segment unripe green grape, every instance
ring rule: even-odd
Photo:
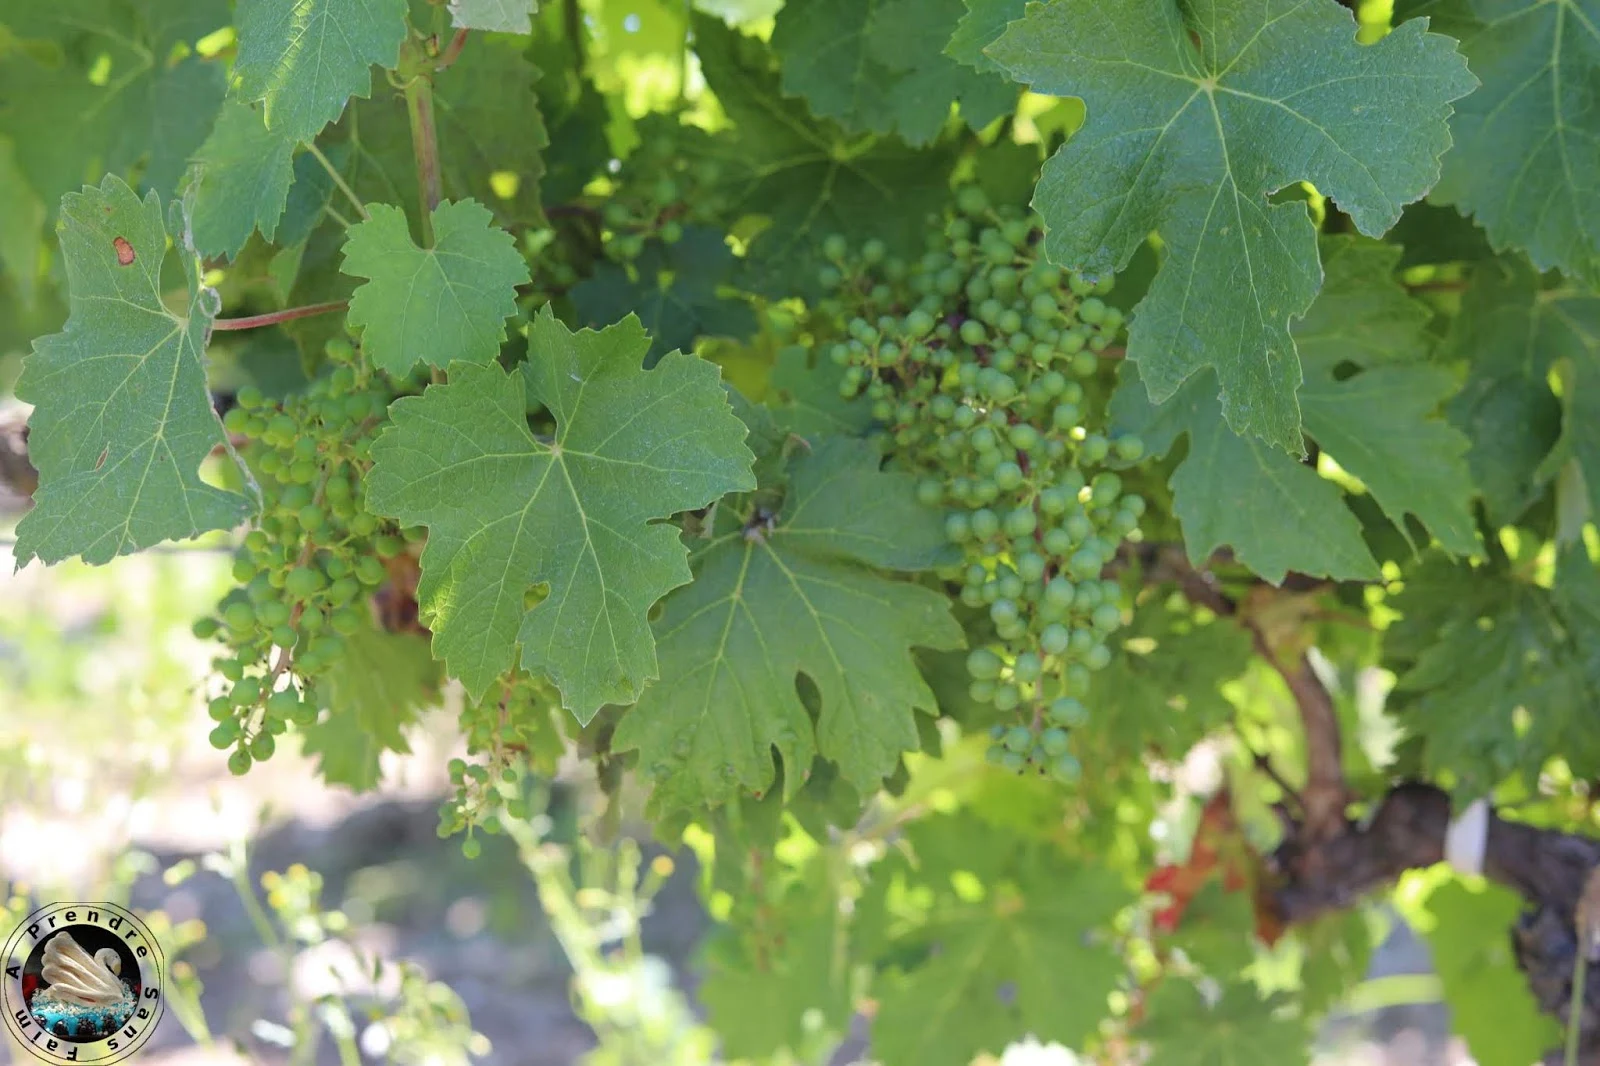
[[[1080,511],[1069,516],[1063,523],[1062,527],[1075,544],[1081,544],[1094,534],[1094,525],[1091,519],[1085,514]]]
[[[948,514],[945,521],[945,533],[947,540],[956,543],[963,543],[971,538],[972,532],[968,516],[960,511]]]
[[[1129,434],[1119,437],[1115,443],[1115,449],[1119,458],[1130,462],[1138,460],[1143,456],[1145,447],[1141,437]]]
[[[1055,527],[1045,533],[1043,539],[1043,546],[1050,555],[1057,557],[1063,557],[1070,553],[1074,545],[1071,536],[1062,527]]]
[[[1021,580],[1033,584],[1040,581],[1048,564],[1045,557],[1035,552],[1027,552],[1017,558],[1017,571]]]
[[[216,636],[222,627],[222,622],[214,617],[202,617],[193,623],[191,630],[195,637],[202,640],[208,640]]]
[[[970,520],[971,534],[979,540],[987,540],[998,534],[1000,527],[1000,519],[993,511],[986,508],[981,508],[971,513]]]
[[[239,557],[232,562],[231,572],[234,580],[240,583],[246,583],[252,579],[257,571],[257,564],[251,559],[247,557]]]
[[[1037,523],[1036,517],[1031,508],[1018,508],[1008,513],[1004,522],[1004,529],[1008,536],[1015,538],[1029,537],[1035,530]]]
[[[221,659],[214,661],[214,667],[223,678],[229,681],[238,681],[243,675],[244,663],[237,658]]]
[[[1011,684],[998,684],[991,701],[995,709],[1003,713],[1011,712],[1019,705],[1021,696],[1017,687]],[[1026,727],[1017,727],[1027,733]],[[1027,738],[1031,743],[1031,733]],[[1008,742],[1010,738],[1015,733],[1008,735]]]
[[[286,624],[273,627],[271,634],[271,639],[274,645],[286,649],[292,649],[297,642],[298,635],[296,630],[291,626]]]
[[[1000,575],[996,582],[999,589],[1000,598],[1015,600],[1022,597],[1024,586],[1022,578],[1014,573]]]
[[[1042,670],[1042,663],[1040,658],[1035,652],[1023,652],[1016,657],[1013,664],[1013,677],[1020,682],[1031,682],[1038,679]]]
[[[1107,602],[1101,604],[1094,609],[1091,618],[1091,623],[1095,629],[1105,632],[1110,632],[1118,628],[1122,622],[1122,614],[1120,608],[1114,603]]]
[[[1058,576],[1051,579],[1045,587],[1045,597],[1046,601],[1062,608],[1067,608],[1072,605],[1077,594],[1077,590],[1073,583],[1064,577]]]
[[[1094,581],[1086,581],[1078,588],[1077,605],[1080,611],[1091,611],[1105,600],[1101,583]]]
[[[1018,620],[1019,614],[1016,603],[1008,599],[999,599],[990,606],[990,614],[992,621],[996,624],[1014,623]]]
[[[1078,307],[1078,317],[1086,323],[1095,324],[1102,322],[1106,315],[1107,307],[1103,301],[1094,297],[1089,297],[1081,302]]]
[[[309,566],[295,567],[287,576],[284,588],[290,595],[300,600],[307,599],[322,588],[323,578],[319,571]]]
[[[1097,373],[1099,368],[1099,360],[1093,351],[1081,351],[1072,356],[1069,368],[1074,375],[1081,378],[1087,378]]]
[[[278,600],[270,600],[262,603],[257,610],[257,614],[262,624],[269,627],[279,625],[288,621],[292,610],[288,605]]]
[[[985,752],[985,758],[988,763],[998,766],[1003,764],[1005,756],[1009,753],[1001,744],[990,744]]]
[[[343,636],[348,636],[361,629],[366,619],[364,613],[352,607],[346,607],[333,612],[329,620],[330,627],[337,633]]]
[[[1103,644],[1096,644],[1085,654],[1083,664],[1088,670],[1097,671],[1103,669],[1108,665],[1112,657],[1109,648]]]
[[[1062,402],[1053,409],[1051,418],[1054,429],[1060,432],[1067,432],[1077,425],[1081,413],[1075,404]]]
[[[993,679],[999,676],[1003,662],[992,650],[985,648],[978,648],[971,651],[967,658],[967,668],[970,675],[976,679]]]
[[[1076,783],[1081,777],[1081,765],[1077,759],[1069,753],[1063,753],[1055,758],[1051,765],[1052,775],[1059,781],[1066,784]]]
[[[1008,435],[1010,443],[1020,451],[1026,452],[1031,450],[1038,445],[1040,438],[1038,431],[1031,425],[1024,423],[1017,423],[1011,427]]]
[[[234,715],[234,707],[230,699],[225,696],[219,696],[209,701],[207,709],[209,717],[214,721],[219,722],[231,720]]]
[[[223,750],[234,744],[238,737],[239,731],[237,724],[234,720],[230,719],[220,723],[208,733],[208,741],[216,750]]]
[[[275,738],[270,732],[264,731],[257,734],[249,743],[249,753],[254,761],[268,761],[275,752]]]
[[[222,614],[223,620],[229,629],[235,633],[240,633],[253,627],[256,621],[256,610],[248,602],[236,601],[224,608]]]
[[[233,684],[229,694],[230,701],[237,707],[245,707],[254,703],[259,699],[261,692],[260,678],[252,676],[242,678]]]
[[[1040,738],[1041,747],[1047,756],[1058,756],[1066,752],[1070,745],[1070,737],[1066,730],[1058,726],[1045,729]]]
[[[1130,494],[1122,499],[1120,506],[1127,510],[1137,518],[1144,514],[1146,507],[1146,502],[1141,496]]]
[[[1088,710],[1080,700],[1072,697],[1061,697],[1052,702],[1047,712],[1047,716],[1052,723],[1067,728],[1076,728],[1088,723]]]
[[[376,538],[374,542],[374,549],[380,558],[386,559],[396,557],[404,551],[404,544],[401,539],[392,535],[385,534]]]
[[[974,608],[981,606],[985,603],[982,587],[964,586],[958,595],[958,599],[963,605]]]
[[[1122,485],[1122,478],[1112,471],[1105,471],[1095,476],[1092,485],[1092,498],[1094,502],[1103,506],[1114,502],[1121,493]],[[1091,440],[1104,438],[1090,438],[1083,443],[1087,446]]]
[[[979,601],[985,604],[992,604],[1002,598],[1000,580],[994,579],[985,582],[980,588]]]
[[[388,572],[380,561],[370,556],[365,556],[355,562],[355,575],[362,585],[370,588],[379,586],[387,580]]]
[[[299,706],[300,700],[295,688],[290,687],[275,692],[267,699],[266,708],[269,714],[285,718],[292,718]]]
[[[996,688],[996,682],[989,680],[976,680],[969,683],[968,694],[973,701],[984,705],[992,701]]]
[[[1048,654],[1059,656],[1067,650],[1070,636],[1070,632],[1067,627],[1059,623],[1051,623],[1045,627],[1041,634],[1040,640],[1041,648]]]
[[[1025,756],[1021,753],[1012,751],[1005,751],[1002,757],[1002,767],[1009,771],[1019,773],[1023,770],[1026,762]]]
[[[963,215],[977,216],[986,212],[989,206],[988,199],[980,187],[973,185],[965,185],[956,193],[956,207]]]
[[[999,463],[994,472],[994,479],[999,488],[1006,491],[1011,491],[1021,486],[1024,480],[1023,472],[1017,463],[1008,460]]]

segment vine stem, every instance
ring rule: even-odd
[[[338,170],[321,150],[313,143],[308,142],[306,146],[307,150],[329,174],[335,185],[349,200],[363,220],[369,219],[370,215],[365,205],[352,189]]]
[[[435,72],[441,72],[448,69],[459,57],[466,43],[469,31],[463,28],[457,30],[449,43],[440,55],[439,60],[435,67]]]
[[[212,330],[217,331],[233,331],[259,328],[307,317],[344,311],[348,309],[349,301],[341,300],[284,309],[259,315],[236,318],[219,318],[212,321]]]
[[[434,243],[432,213],[441,200],[441,185],[434,120],[431,81],[420,75],[408,84],[405,93],[410,118],[413,144],[418,179],[423,244],[431,248]]]

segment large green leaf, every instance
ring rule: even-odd
[[[803,104],[782,96],[765,46],[731,30],[717,20],[702,17],[695,20],[695,46],[707,82],[737,128],[711,139],[709,149],[723,170],[723,182],[735,210],[765,216],[771,224],[751,242],[748,254],[758,282],[778,295],[815,292],[821,244],[832,232],[884,239],[892,253],[910,258],[923,252],[928,217],[948,199],[947,177],[952,161],[945,152],[915,152],[896,140],[850,138],[834,124],[813,119]]]
[[[1436,561],[1408,576],[1404,591],[1391,602],[1404,619],[1392,627],[1384,648],[1399,679],[1389,704],[1419,742],[1429,772],[1450,771],[1463,795],[1481,794],[1513,772],[1535,779],[1548,755],[1559,752],[1579,778],[1600,771],[1600,746],[1588,711],[1600,696],[1600,663],[1591,650],[1600,598],[1592,564],[1581,545],[1561,555],[1554,589],[1532,584],[1510,571],[1504,562],[1482,567],[1448,566]]]
[[[1310,1059],[1311,1030],[1303,1016],[1282,1014],[1277,999],[1263,1000],[1249,982],[1236,982],[1225,986],[1219,1000],[1212,1004],[1196,986],[1180,978],[1165,980],[1158,986],[1146,1006],[1148,1021],[1139,1028],[1138,1036],[1150,1045],[1149,1066],[1301,1066]]]
[[[92,564],[166,540],[234,526],[248,516],[253,506],[246,497],[208,485],[199,478],[200,463],[226,440],[207,391],[202,356],[215,312],[216,295],[198,283],[198,257],[179,226],[175,235],[190,290],[184,314],[171,313],[162,302],[161,274],[169,236],[154,192],[141,199],[119,178],[108,175],[99,187],[64,196],[58,233],[69,282],[70,314],[63,332],[38,339],[17,384],[18,397],[36,406],[30,418],[29,457],[41,476],[33,507],[18,526],[18,563],[37,557],[51,563],[77,554]]]
[[[488,209],[471,200],[457,203],[444,202],[432,211],[433,246],[422,249],[413,242],[404,211],[391,205],[371,205],[370,218],[349,228],[341,271],[368,280],[355,290],[348,313],[348,323],[363,330],[363,349],[376,366],[401,376],[420,361],[439,368],[459,359],[483,363],[494,360],[506,336],[505,320],[516,313],[515,286],[529,280],[528,269],[510,233],[496,227]]]
[[[1443,174],[1432,198],[1467,211],[1482,224],[1496,249],[1520,248],[1542,269],[1559,268],[1597,285],[1600,281],[1600,119],[1592,104],[1593,85],[1600,74],[1600,4],[1592,0],[1444,0],[1435,3],[1396,3],[1396,18],[1420,14],[1432,16],[1444,31],[1456,37],[1482,87],[1459,103],[1450,127],[1456,144],[1445,157]]]
[[[619,320],[629,313],[636,314],[652,337],[652,358],[674,349],[689,351],[701,336],[742,338],[753,332],[757,325],[754,313],[745,299],[719,294],[719,287],[728,282],[737,262],[722,233],[707,226],[686,226],[681,239],[671,245],[651,240],[628,267],[606,261],[592,275],[573,288],[570,295],[583,323],[597,328]]]
[[[450,0],[449,8],[453,24],[460,28],[520,34],[529,34],[532,30],[532,15],[538,0]]]
[[[1289,570],[1338,579],[1372,580],[1379,576],[1378,567],[1362,538],[1360,524],[1344,502],[1342,490],[1308,466],[1260,440],[1235,434],[1224,421],[1211,371],[1203,372],[1158,407],[1151,405],[1137,367],[1127,363],[1111,407],[1113,422],[1119,429],[1140,434],[1153,454],[1166,454],[1181,435],[1188,435],[1188,453],[1172,475],[1173,512],[1182,524],[1186,554],[1200,566],[1218,547],[1231,546],[1238,561],[1273,583],[1280,583]]]
[[[1010,23],[1021,18],[1025,11],[1027,0],[964,0],[966,11],[961,17],[946,49],[947,54],[961,62],[982,71],[1001,71],[1000,65],[984,53],[984,49],[1000,37]]]
[[[959,99],[965,119],[978,129],[1016,104],[1016,89],[994,73],[978,73],[943,54],[964,11],[962,0],[788,0],[776,20],[771,43],[781,60],[784,92],[805,98],[814,113],[837,121],[853,132],[897,133],[914,146],[931,142],[945,125],[953,104]]]
[[[384,750],[406,754],[411,751],[402,730],[413,723],[418,713],[437,695],[440,672],[423,639],[411,634],[388,634],[369,624],[347,637],[342,652],[309,696],[323,713],[315,723],[305,728],[304,753],[318,757],[318,770],[325,781],[363,791],[377,787],[380,777],[379,757]]]
[[[1297,181],[1308,181],[1338,204],[1364,234],[1379,235],[1437,180],[1440,156],[1449,145],[1449,103],[1476,86],[1452,41],[1409,22],[1371,46],[1357,45],[1351,12],[1333,0],[1271,0],[1245,5],[1206,0],[1184,5],[1125,0],[1062,0],[1031,6],[986,52],[1036,91],[1084,99],[1089,117],[1075,136],[1047,163],[1033,202],[1046,223],[1045,252],[1057,263],[1096,276],[1124,267],[1152,230],[1160,234],[1168,256],[1132,320],[1128,346],[1153,400],[1161,403],[1203,368],[1215,369],[1227,423],[1296,455],[1303,453],[1296,391],[1302,375],[1288,323],[1308,309],[1320,283],[1314,227],[1303,202],[1270,203],[1269,195]]]
[[[963,638],[944,597],[924,587],[884,577],[875,569],[919,570],[930,566],[946,551],[938,514],[917,503],[910,475],[880,473],[878,452],[864,442],[835,437],[797,455],[789,464],[789,487],[781,511],[771,516],[757,500],[738,508],[725,504],[716,537],[693,556],[694,584],[670,597],[657,624],[662,676],[623,719],[612,742],[617,750],[639,749],[641,762],[655,780],[655,804],[665,808],[723,802],[741,790],[762,793],[774,783],[774,748],[786,767],[785,788],[794,791],[816,752],[837,763],[844,778],[866,795],[877,789],[905,751],[919,748],[914,711],[936,712],[936,704],[911,655],[912,647],[959,648]],[[814,725],[797,686],[803,673],[817,689],[820,709]]]
[[[1080,1047],[1108,1013],[1106,1000],[1123,974],[1123,963],[1108,946],[1091,938],[1130,898],[1117,876],[1103,866],[1078,865],[969,816],[932,818],[915,824],[908,836],[919,863],[891,859],[875,876],[932,894],[933,906],[925,925],[884,945],[896,954],[919,944],[931,948],[917,962],[892,969],[874,987],[879,1006],[873,1025],[873,1050],[884,1062],[932,1066],[965,1066],[982,1050],[996,1054],[1028,1033],[1040,1039]],[[953,874],[977,881],[984,888],[980,898],[954,891]]]
[[[371,66],[395,68],[406,31],[406,0],[241,0],[237,16],[239,43],[234,67],[240,91],[247,99],[264,101],[266,126],[296,141],[313,140],[326,124],[339,118],[350,96],[367,96],[371,88]]]
[[[449,381],[391,406],[393,425],[373,444],[368,506],[405,523],[430,527],[417,598],[434,634],[434,651],[476,698],[520,656],[523,668],[550,676],[568,709],[586,723],[604,703],[632,703],[659,668],[646,614],[657,599],[692,576],[676,528],[659,520],[753,486],[744,427],[729,409],[716,367],[690,355],[670,353],[651,372],[640,369],[649,340],[634,318],[600,332],[569,333],[547,308],[530,326],[529,361],[520,373],[459,361],[448,366]],[[539,440],[527,427],[530,404],[543,404],[557,420],[554,438]]]
[[[1484,495],[1490,519],[1498,524],[1513,522],[1544,493],[1565,458],[1575,457],[1582,466],[1596,513],[1600,513],[1600,435],[1593,417],[1600,388],[1600,299],[1573,286],[1547,288],[1522,259],[1487,260],[1477,267],[1446,346],[1447,354],[1468,363],[1468,377],[1450,408],[1451,418],[1472,443],[1468,462]],[[1567,376],[1564,398],[1558,399],[1548,383],[1552,369]]]
[[[205,255],[235,257],[255,230],[271,242],[285,208],[294,171],[293,161],[294,141],[266,128],[260,110],[237,100],[226,102],[209,137],[196,153],[193,229],[196,248]]]
[[[1429,313],[1394,280],[1398,249],[1350,235],[1322,242],[1328,277],[1313,306],[1293,330],[1307,374],[1301,396],[1306,429],[1325,453],[1363,484],[1396,527],[1411,540],[1410,515],[1452,553],[1469,556],[1479,549],[1470,503],[1477,492],[1466,457],[1471,443],[1438,412],[1457,390],[1456,376],[1429,360],[1433,342],[1428,331]],[[1349,578],[1376,576],[1375,564],[1339,488],[1311,468],[1255,441],[1233,435],[1224,423],[1207,374],[1184,385],[1174,399],[1154,408],[1133,380],[1141,371],[1129,366],[1111,407],[1119,426],[1145,434],[1148,446],[1165,454],[1179,433],[1190,433],[1190,452],[1173,475],[1174,512],[1183,524],[1186,544],[1197,563],[1218,545],[1232,545],[1241,561],[1274,582],[1287,570]]]
[[[124,0],[53,0],[6,4],[0,12],[0,38],[7,28],[22,40],[0,60],[0,134],[10,136],[18,149],[17,164],[37,195],[54,212],[60,197],[111,172],[128,178],[141,161],[140,187],[171,197],[191,154],[203,142],[225,94],[225,63],[193,54],[195,41],[229,23],[225,0],[169,0],[141,5]]]

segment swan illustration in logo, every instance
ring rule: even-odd
[[[76,1035],[81,1025],[93,1032],[110,1032],[120,1026],[132,1012],[135,1001],[134,993],[120,978],[122,959],[116,950],[105,946],[90,954],[64,929],[45,943],[40,974],[44,984],[35,994],[30,1005],[32,1013],[50,1030],[58,1023],[64,1023],[69,1034]]]

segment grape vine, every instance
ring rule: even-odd
[[[1600,1064],[1600,981],[1573,989],[1600,755],[1589,713],[1600,697],[1600,450],[1591,438],[1600,355],[1600,162],[1579,150],[1600,132],[1581,91],[1600,64],[1561,43],[1580,4],[1533,5],[1490,22],[1464,4],[1386,5],[977,0],[391,3],[194,0],[179,16],[133,0],[21,0],[0,19],[0,382],[18,350],[27,437],[0,431],[0,476],[31,499],[13,540],[18,563],[90,562],[204,536],[231,552],[231,587],[193,628],[213,653],[203,688],[219,762],[241,775],[286,747],[314,757],[327,785],[371,789],[425,708],[460,709],[437,827],[469,856],[533,836],[531,796],[578,761],[589,768],[602,837],[640,820],[699,859],[714,933],[697,993],[730,1059],[826,1059],[866,1018],[885,1066],[964,1066],[1030,1035],[1102,1066],[1211,1062],[1246,1047],[1271,1066],[1304,1061],[1313,1031],[1361,977],[1372,943],[1363,908],[1383,892],[1435,936],[1440,976],[1468,1042],[1522,1065],[1557,1044],[1552,1019],[1578,1018],[1567,1059]],[[1484,841],[1492,890],[1441,869],[1454,810],[1511,797]],[[1516,908],[1514,971],[1502,941]]]

